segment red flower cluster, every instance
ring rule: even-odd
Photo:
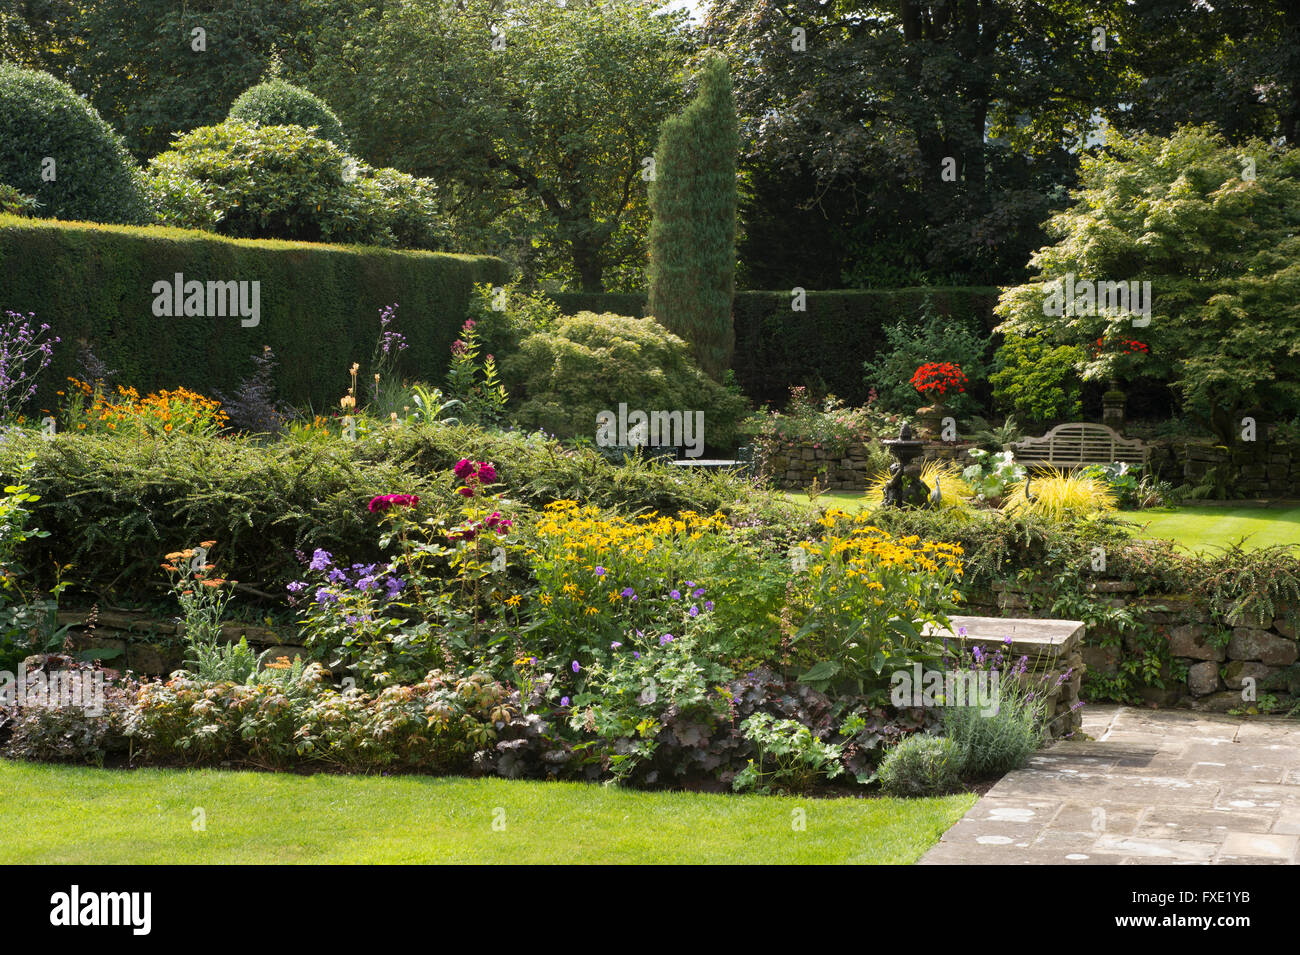
[[[1151,351],[1148,345],[1136,340],[1123,339],[1118,342],[1122,347],[1120,354],[1147,354]],[[1095,344],[1095,352],[1098,354],[1105,350],[1104,339],[1098,338]]]
[[[933,394],[941,396],[950,391],[964,392],[967,379],[958,364],[947,362],[928,362],[919,366],[910,380],[911,384],[923,395]]]
[[[497,479],[497,473],[491,463],[481,462],[472,462],[467,459],[462,459],[455,466],[453,470],[457,478],[464,482],[464,486],[457,489],[458,493],[466,497],[473,497],[481,487],[495,483]]]
[[[368,510],[372,513],[383,512],[394,506],[403,507],[413,507],[419,503],[418,495],[400,494],[389,494],[373,497],[368,505]]]

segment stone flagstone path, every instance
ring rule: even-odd
[[[1062,741],[1041,750],[1028,767],[1006,775],[921,859],[920,864],[1300,864],[1300,720],[1246,719],[1176,710],[1146,710],[1108,705],[1084,706],[1083,732],[1094,739]]]

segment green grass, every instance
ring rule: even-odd
[[[849,513],[855,513],[866,503],[865,493],[857,491],[826,491],[819,495],[815,502],[810,502],[807,494],[802,491],[784,491],[783,496],[789,501],[805,506],[815,506],[823,509],[834,506],[839,508]]]
[[[1117,512],[1117,516],[1140,525],[1134,532],[1134,536],[1151,539],[1169,539],[1175,541],[1181,549],[1192,552],[1205,552],[1220,548],[1244,538],[1244,547],[1253,549],[1276,545],[1300,546],[1300,507],[1263,507],[1185,506],[1174,509],[1157,509]]]
[[[912,863],[976,801],[973,794],[918,800],[741,796],[631,791],[584,784],[409,776],[377,777],[273,774],[208,770],[107,770],[0,761],[0,863],[154,864],[159,863]],[[194,831],[195,809],[203,809],[207,831]],[[793,829],[797,809],[806,814],[806,830]]]

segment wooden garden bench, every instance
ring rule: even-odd
[[[1011,445],[1018,463],[1028,466],[1045,465],[1063,469],[1117,463],[1144,465],[1148,462],[1149,448],[1139,439],[1126,439],[1107,425],[1088,423],[1069,423],[1059,425],[1040,437],[1026,439]]]

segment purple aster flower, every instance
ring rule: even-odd
[[[615,650],[619,649],[624,645],[619,641],[615,641],[611,643],[611,649]]]
[[[706,601],[704,605],[704,611],[712,611],[714,608],[714,601]]]
[[[395,598],[399,592],[405,587],[404,581],[396,577],[390,576],[384,579],[384,584],[387,590],[389,598]]]
[[[698,598],[704,595],[705,589],[701,587],[696,589],[692,592],[692,596]]]
[[[568,707],[570,704],[570,696],[564,696],[561,698],[560,705],[563,707]]]
[[[695,587],[695,582],[691,581],[685,581],[685,588],[690,589]]]
[[[594,569],[597,576],[599,577],[605,575],[606,571],[603,566],[597,565]]]
[[[571,668],[574,673],[580,673],[581,669],[579,662],[575,659],[571,664]]]
[[[332,603],[337,603],[339,597],[334,592],[324,587],[317,589],[315,596],[316,602],[321,604]]]
[[[676,600],[681,599],[681,592],[675,589],[671,591],[669,595],[671,599]]]
[[[625,598],[631,598],[635,599],[635,594],[633,588],[629,587],[625,587],[621,592],[621,596]]]
[[[669,643],[673,642],[674,636],[670,633],[666,633],[660,636],[660,645],[663,646],[667,645]]]
[[[958,635],[962,637],[966,636],[968,633],[968,628],[964,626],[958,627]]]
[[[287,585],[286,589],[292,593],[297,593],[305,589],[307,585],[302,581],[293,581]]]
[[[331,566],[332,556],[330,553],[318,548],[314,552],[313,557],[309,565],[310,570],[321,572],[325,570]]]
[[[693,618],[699,616],[699,611],[698,606],[692,605],[689,611],[689,615]]]
[[[335,567],[327,576],[327,581],[334,583],[344,583],[348,582],[346,573],[341,569]]]

